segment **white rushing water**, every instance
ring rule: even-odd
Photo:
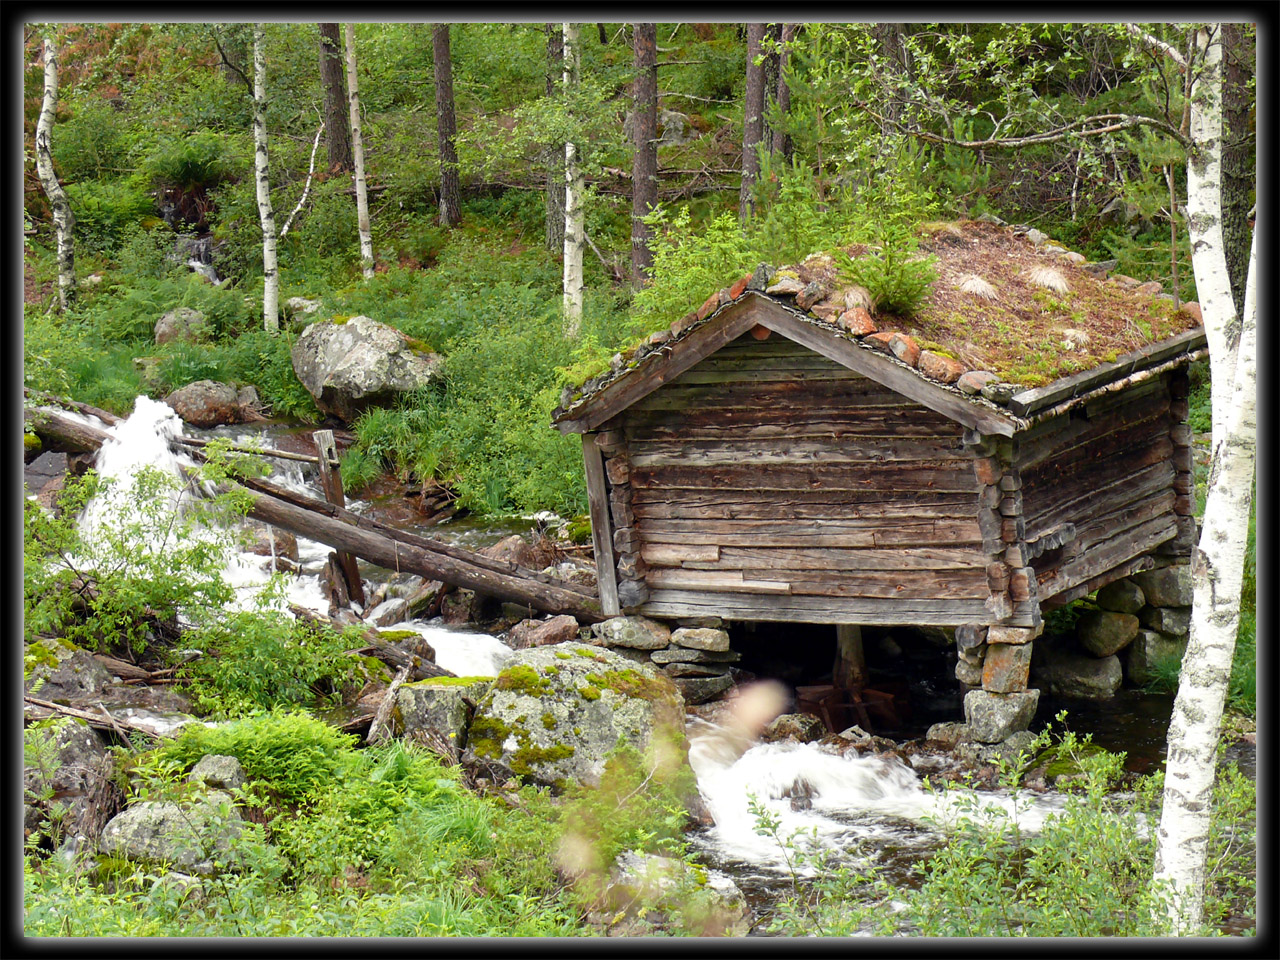
[[[1016,805],[1007,795],[956,788],[936,791],[928,789],[914,770],[895,757],[843,755],[816,743],[760,743],[723,727],[696,720],[690,724],[690,759],[704,800],[715,822],[699,841],[719,857],[779,871],[788,870],[789,844],[808,854],[819,848],[840,858],[857,859],[859,849],[869,844],[906,846],[934,844],[962,818],[1008,817],[1022,831],[1038,831],[1047,817],[1061,808],[1061,797],[1020,797]],[[761,818],[751,809],[753,800],[778,823],[774,831],[761,835]],[[811,874],[814,867],[806,865],[800,871]]]
[[[144,468],[154,468],[181,482],[183,469],[197,466],[192,458],[176,453],[171,441],[183,432],[183,423],[168,405],[140,395],[131,415],[107,430],[110,436],[96,455],[95,467],[101,478],[111,480],[106,489],[87,505],[80,524],[90,542],[103,523],[120,523],[120,513]],[[423,635],[436,651],[436,664],[460,676],[495,676],[513,651],[495,637],[485,634],[452,630],[424,621],[408,621],[387,629],[408,629]],[[329,604],[319,578],[332,547],[298,536],[298,561],[302,573],[284,578],[284,597],[272,603],[282,616],[290,616],[289,603],[318,612],[325,612]],[[236,591],[235,608],[246,609],[265,602],[262,592],[270,580],[275,556],[266,557],[247,552],[230,552],[223,575]],[[301,462],[275,458],[263,458],[272,466],[271,482],[292,491],[319,497],[319,491]],[[262,442],[262,432],[238,427],[205,431],[208,436],[219,437],[239,446]],[[172,514],[183,510],[194,495],[189,485],[177,487],[167,498],[166,511]],[[216,539],[218,531],[197,529],[191,534]],[[164,537],[173,537],[173,529],[166,525],[155,533]],[[359,513],[366,504],[350,500],[347,507]],[[165,540],[148,545],[155,550],[165,549]],[[94,418],[94,426],[103,426]]]

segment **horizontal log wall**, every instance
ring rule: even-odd
[[[1062,544],[1030,558],[1041,602],[1077,596],[1084,587],[1105,585],[1110,574],[1133,569],[1133,562],[1175,537],[1179,529],[1179,509],[1185,507],[1175,487],[1187,458],[1176,454],[1174,430],[1186,412],[1171,404],[1170,379],[1180,374],[1168,374],[1117,393],[1104,395],[1068,414],[1056,415],[1014,439],[1014,457],[1020,473],[1023,516],[1028,543],[1042,538]],[[1062,530],[1074,533],[1063,542]]]
[[[982,618],[989,593],[972,455],[963,445],[960,424],[778,335],[762,342],[746,335],[707,358],[610,421],[625,436],[630,543],[648,591],[640,611],[661,617],[712,614],[738,619],[873,624],[956,624]]]

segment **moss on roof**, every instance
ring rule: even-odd
[[[875,253],[862,245],[812,255],[798,264],[775,267],[762,264],[672,323],[615,356],[609,370],[598,370],[577,389],[566,388],[553,419],[561,420],[604,387],[657,354],[675,349],[687,333],[725,305],[752,291],[804,312],[836,334],[887,348],[889,333],[900,333],[911,339],[929,361],[942,357],[956,363],[919,363],[918,351],[892,351],[926,378],[939,369],[951,384],[958,370],[985,372],[983,380],[1008,386],[1003,392],[982,389],[984,395],[999,402],[1017,391],[1044,386],[1202,326],[1198,303],[1176,305],[1157,283],[1111,274],[1108,264],[1092,264],[1036,230],[981,220],[921,224],[917,231],[920,256],[933,258],[938,277],[931,291],[907,317],[878,312],[868,292],[844,279],[842,265]]]

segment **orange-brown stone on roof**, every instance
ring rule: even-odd
[[[921,350],[918,366],[920,372],[932,379],[948,384],[956,382],[966,369],[960,362],[950,357],[927,350]]]
[[[868,310],[862,306],[858,306],[846,311],[838,317],[837,324],[854,336],[860,337],[876,333],[878,328],[872,319]]]

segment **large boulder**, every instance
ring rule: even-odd
[[[1133,575],[1130,579],[1142,588],[1147,603],[1154,606],[1178,607],[1191,605],[1193,601],[1193,582],[1189,565],[1181,564],[1143,572]]]
[[[503,776],[513,774],[537,783],[562,788],[572,781],[597,785],[608,754],[622,742],[643,752],[652,744],[674,744],[685,750],[683,727],[684,702],[673,683],[649,666],[632,661],[615,652],[587,644],[572,642],[518,651],[501,671],[489,693],[478,704],[468,733],[467,760]]]
[[[158,345],[175,341],[198,341],[206,338],[209,333],[209,325],[203,312],[187,307],[178,307],[161,315],[154,326],[154,342]]]
[[[58,840],[64,837],[94,836],[102,826],[98,815],[107,805],[104,801],[110,791],[111,759],[101,736],[80,719],[59,718],[33,724],[23,730],[24,752],[23,786],[24,792],[24,832],[28,835],[47,824],[43,831]]]
[[[604,644],[611,647],[625,647],[638,650],[654,650],[667,648],[672,640],[671,632],[666,626],[644,617],[636,616],[623,616],[612,618],[592,625],[592,633]]]
[[[1003,694],[980,690],[969,691],[964,698],[965,723],[970,739],[983,743],[998,743],[1008,739],[1013,734],[1027,729],[1033,719],[1039,698],[1039,689],[1031,689],[1023,691]]]
[[[242,831],[241,816],[230,795],[222,791],[210,790],[191,802],[145,801],[132,804],[110,821],[103,830],[97,847],[102,854],[136,861],[170,865],[182,871],[209,874],[217,872],[216,861],[230,858],[234,841]]]
[[[242,422],[244,418],[237,388],[230,384],[211,380],[200,380],[188,384],[172,392],[165,398],[165,402],[187,423],[204,428]]]
[[[1122,685],[1123,673],[1119,657],[1114,654],[1102,658],[1081,653],[1064,646],[1050,644],[1036,650],[1033,664],[1034,675],[1039,683],[1051,693],[1058,696],[1088,699],[1110,699]]]
[[[399,714],[399,728],[404,738],[429,746],[440,748],[455,756],[465,747],[468,722],[473,705],[483,697],[493,683],[492,678],[439,677],[402,685],[398,690],[396,706]]]
[[[1096,657],[1109,657],[1122,649],[1136,637],[1139,627],[1139,618],[1132,614],[1101,610],[1088,610],[1081,614],[1077,622],[1077,637],[1084,649]]]
[[[1143,629],[1139,631],[1138,636],[1125,650],[1125,663],[1130,681],[1135,684],[1145,684],[1156,678],[1160,672],[1160,664],[1174,659],[1180,662],[1185,653],[1187,638],[1176,639],[1167,637],[1155,631]]]
[[[42,637],[27,645],[24,652],[24,693],[47,700],[67,703],[100,694],[112,681],[111,674],[88,652],[62,639]]]
[[[398,395],[427,387],[439,374],[442,359],[424,345],[407,337],[394,328],[362,315],[343,321],[323,321],[312,324],[303,331],[291,352],[293,369],[320,409],[349,423],[368,407],[389,405]]]

